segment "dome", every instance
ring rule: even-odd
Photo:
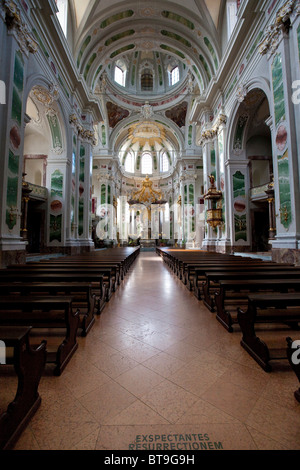
[[[141,51],[138,50],[124,55],[111,63],[107,69],[107,75],[111,85],[117,88],[119,93],[126,92],[126,95],[131,95],[138,99],[145,100],[145,96],[150,100],[166,93],[173,92],[180,88],[187,77],[187,68],[184,62],[170,54],[166,54],[159,51]]]

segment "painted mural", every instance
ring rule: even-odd
[[[236,154],[237,154],[242,150],[244,133],[249,116],[246,114],[244,114],[239,117],[238,121],[234,138],[234,141],[233,148]]]
[[[186,119],[188,103],[184,102],[179,105],[166,112],[166,116],[174,122],[180,127],[184,127],[186,123]]]
[[[279,189],[280,209],[279,208],[280,215],[280,221],[283,226],[288,229],[292,221],[292,215],[290,183],[290,177],[288,155],[288,150],[286,150],[284,154],[278,156],[278,175]]]
[[[235,242],[238,242],[240,240],[247,241],[247,226],[246,203],[246,199],[245,176],[238,170],[233,176],[233,198],[234,220],[235,238]]]
[[[109,127],[114,128],[120,121],[129,116],[129,111],[120,107],[116,105],[111,102],[107,102],[107,110],[109,121]]]
[[[51,133],[53,150],[57,153],[58,153],[62,152],[63,148],[62,135],[60,125],[57,114],[52,110],[50,110],[47,115],[47,117]]]

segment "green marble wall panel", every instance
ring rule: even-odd
[[[195,217],[194,198],[194,193],[195,193],[193,184],[190,184],[189,187],[189,214],[190,228],[190,232],[194,233],[195,231]]]
[[[298,49],[298,54],[299,64],[300,62],[300,23],[297,29],[297,33]]]
[[[193,30],[195,29],[195,25],[189,20],[180,15],[170,11],[165,10],[161,13],[163,17],[168,19],[171,20],[176,21],[180,23],[190,29]]]
[[[199,58],[206,72],[208,79],[211,80],[211,75],[208,64],[207,63],[204,57],[202,56],[204,55],[200,55]]]
[[[245,176],[240,171],[236,171],[233,176],[233,204],[234,218],[235,240],[237,242],[240,240],[247,241],[247,226],[246,203],[246,195]]]
[[[90,58],[86,66],[84,73],[84,78],[86,81],[87,77],[87,76],[91,67],[95,60],[97,56],[97,55],[95,52]]]
[[[24,72],[24,63],[21,51],[17,51],[15,55],[13,78],[13,93],[12,100],[11,117],[15,124],[12,128],[10,134],[10,147],[8,157],[7,193],[6,196],[6,224],[11,231],[17,224],[18,193],[19,191],[19,178],[20,156],[18,152],[21,142],[21,138],[20,127],[22,123],[23,109]]]
[[[222,199],[221,203],[222,211],[222,232],[225,233],[226,229],[226,210],[225,189],[225,168],[224,163],[225,165],[224,158],[224,139],[223,132],[221,132],[218,136],[218,148],[219,158],[220,180],[220,189],[222,192]]]
[[[210,174],[212,174],[216,181],[216,152],[214,146],[214,145],[212,142],[210,149],[210,161],[211,169]]]
[[[161,33],[162,35],[175,40],[179,42],[184,45],[184,46],[189,48],[191,47],[191,43],[187,40],[181,36],[175,33],[165,30],[161,30]]]
[[[105,184],[102,184],[101,187],[101,205],[107,204],[106,203],[106,188]]]
[[[12,111],[12,119],[16,121],[20,126],[22,121],[22,110],[23,98],[24,76],[24,63],[21,52],[19,50],[15,55],[14,71],[13,80],[13,88]]]
[[[287,149],[284,154],[278,156],[278,176],[279,188],[280,210],[280,220],[282,225],[287,229],[288,229],[292,221],[292,206],[291,201],[290,178],[289,166],[288,153]]]
[[[207,37],[204,37],[204,41],[213,59],[215,65],[216,71],[218,68],[218,61],[216,53],[212,45]]]
[[[181,52],[171,47],[164,44],[162,44],[161,43],[160,48],[167,51],[171,53],[179,56],[180,58],[185,59],[185,55]]]
[[[119,40],[123,39],[132,35],[136,33],[135,32],[132,28],[131,30],[126,30],[128,31],[121,32],[113,36],[107,40],[106,39],[105,46],[109,46],[113,43]]]
[[[283,77],[282,60],[281,53],[277,53],[275,57],[272,66],[272,74],[273,90],[274,98],[275,118],[275,122],[276,126],[283,120],[285,119],[285,105],[284,86]]]
[[[125,46],[113,52],[110,56],[111,60],[112,59],[118,55],[128,51],[135,48],[135,46],[134,44],[130,44],[130,45]]]
[[[92,88],[94,89],[95,84],[98,77],[101,71],[103,66],[101,65],[100,65],[95,74],[93,79]]]
[[[193,142],[193,126],[191,125],[189,126],[188,137],[188,145],[191,146],[192,146]]]
[[[76,179],[76,164],[77,144],[77,140],[76,136],[73,136],[72,160],[72,172],[71,179],[72,177],[71,190],[71,220],[70,218],[71,226],[71,233],[73,237],[74,235],[75,212],[75,199]]]
[[[85,40],[82,45],[80,51],[78,55],[77,63],[77,67],[79,67],[82,57],[87,47],[91,41],[91,36],[89,35]]]
[[[100,28],[103,29],[109,26],[117,21],[119,21],[123,19],[129,18],[133,16],[134,12],[133,10],[126,10],[126,11],[113,15],[110,17],[106,19],[100,24]]]
[[[51,176],[51,187],[50,214],[50,218],[49,239],[51,243],[55,241],[61,243],[62,241],[62,232],[63,210],[63,194],[64,176],[60,170],[55,170]]]
[[[82,236],[84,232],[84,207],[85,185],[85,164],[86,150],[83,144],[80,147],[79,173],[79,186],[78,219],[78,236]]]

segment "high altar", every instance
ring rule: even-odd
[[[140,214],[140,224],[137,228],[137,236],[140,240],[141,247],[148,248],[152,248],[156,246],[156,239],[160,238],[161,232],[159,225],[153,234],[151,225],[153,212],[163,207],[167,203],[163,199],[163,195],[161,191],[153,189],[153,183],[147,174],[146,178],[142,182],[142,188],[132,194],[132,196],[128,202],[131,208],[136,210],[136,212]]]

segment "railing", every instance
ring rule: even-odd
[[[256,199],[267,199],[267,195],[266,195],[265,191],[268,190],[268,185],[271,183],[266,183],[266,184],[252,188],[250,190],[250,196],[251,200]]]
[[[48,189],[45,187],[40,186],[30,183],[28,183],[28,187],[31,191],[30,196],[30,198],[47,200],[48,198]]]

